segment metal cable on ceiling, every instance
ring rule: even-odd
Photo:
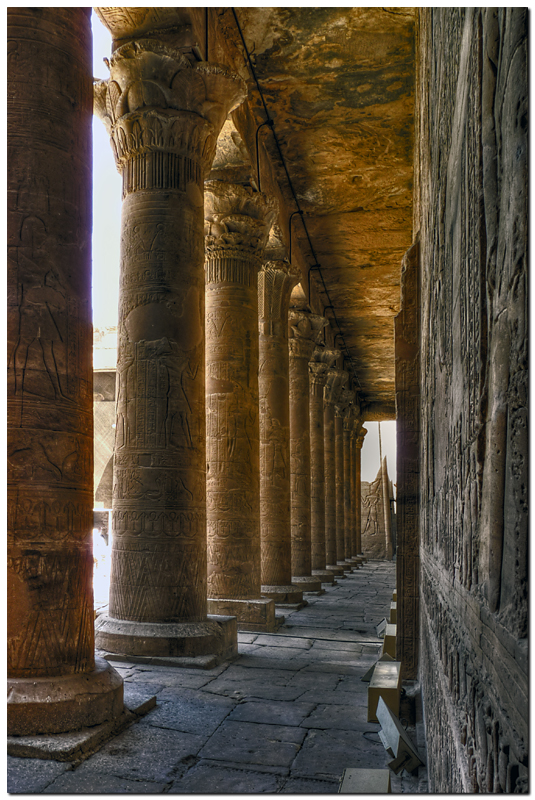
[[[291,225],[294,214],[300,215],[311,253],[314,259],[314,264],[310,267],[308,276],[309,284],[309,298],[310,296],[310,270],[316,270],[319,274],[324,291],[328,300],[325,310],[330,309],[339,332],[336,336],[341,338],[347,359],[351,365],[353,374],[360,388],[362,388],[361,384],[353,364],[353,360],[348,348],[330,296],[324,280],[320,265],[317,260],[316,254],[311,240],[303,210],[302,210],[290,176],[274,125],[274,121],[270,116],[268,108],[251,59],[235,9],[231,8],[245,53],[248,66],[261,100],[266,118],[260,127],[267,124],[272,132],[275,143],[297,211],[290,216],[289,230],[291,242]],[[257,139],[257,167],[258,165],[258,136]]]

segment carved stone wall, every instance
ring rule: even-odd
[[[419,638],[419,515],[420,377],[420,299],[419,286],[420,276],[419,245],[417,241],[405,255],[402,266],[401,291],[401,310],[395,321],[396,377],[396,418],[397,462],[396,529],[397,617],[397,652],[402,665],[403,678],[413,679],[417,678]]]
[[[374,481],[361,483],[361,541],[363,554],[371,559],[392,559],[392,551],[388,548],[389,534],[386,524],[387,514],[391,516],[390,498],[386,496],[386,505],[384,499],[385,495],[384,491],[385,483],[383,471],[386,467],[383,462]]]
[[[416,229],[420,231],[422,275],[421,300],[420,586],[421,662],[431,792],[509,792],[526,790],[528,715],[527,682],[527,343],[526,288],[527,196],[527,10],[519,8],[427,8],[420,11],[419,84]]]

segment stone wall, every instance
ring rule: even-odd
[[[423,687],[431,792],[526,792],[528,711],[527,688],[527,361],[526,270],[527,200],[527,10],[519,8],[424,8],[420,8],[415,231],[420,233],[421,304],[420,582],[420,675]]]
[[[386,468],[386,457],[378,472],[375,480],[371,482],[361,482],[361,541],[363,554],[370,559],[391,559],[393,546],[392,539],[393,515],[390,497],[387,498],[387,506],[385,510],[384,497],[384,483],[383,472]],[[390,495],[391,483],[386,472],[386,484]],[[387,531],[387,521],[389,527]]]

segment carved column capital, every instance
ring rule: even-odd
[[[276,202],[270,197],[262,193],[254,191],[251,187],[219,181],[206,181],[205,186],[205,248],[207,261],[211,261],[217,272],[217,262],[222,259],[254,262],[258,270],[262,265],[263,253],[276,213]],[[207,281],[211,283],[211,272],[207,272]],[[213,278],[215,280],[222,280],[221,276]]]
[[[191,63],[180,51],[155,40],[142,39],[120,46],[109,60],[110,78],[94,85],[94,111],[103,121],[109,133],[118,170],[123,174],[123,195],[141,189],[175,189],[186,191],[189,182],[199,182],[211,166],[219,132],[229,112],[243,101],[247,90],[242,79],[224,66],[207,62]]]
[[[356,446],[358,450],[362,449],[364,439],[368,431],[368,430],[362,427],[358,433],[357,432],[356,441]]]
[[[261,334],[287,337],[288,324],[287,323],[290,298],[292,290],[300,280],[300,269],[286,260],[268,260],[262,266],[258,277],[259,321]]]
[[[340,393],[348,379],[349,375],[346,371],[334,368],[330,368],[327,374],[327,380],[324,392],[324,402],[327,404],[333,405],[338,401]]]
[[[317,347],[314,352],[313,357],[316,362],[320,362],[326,364],[329,369],[332,365],[341,354],[340,350],[322,347]]]
[[[309,381],[311,394],[316,396],[323,397],[323,391],[327,380],[328,364],[311,360],[308,365],[309,369]]]
[[[305,358],[310,361],[316,345],[319,341],[321,336],[321,332],[328,322],[324,317],[300,310],[290,309],[288,317],[290,333],[289,345],[290,347],[290,355]]]

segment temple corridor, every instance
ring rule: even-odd
[[[367,721],[367,686],[360,678],[377,659],[382,645],[375,630],[389,607],[395,583],[395,563],[371,560],[317,596],[308,596],[308,606],[298,611],[284,611],[286,621],[276,634],[238,633],[238,659],[208,670],[174,668],[121,661],[112,662],[125,680],[125,695],[155,696],[158,706],[79,765],[8,757],[9,791],[20,793],[221,793],[337,793],[343,770],[350,767],[384,768],[389,759],[377,735],[380,725]],[[421,767],[418,776],[391,776],[392,792],[426,792],[426,772]],[[409,720],[408,728],[421,753],[426,753],[420,709],[419,726]]]

